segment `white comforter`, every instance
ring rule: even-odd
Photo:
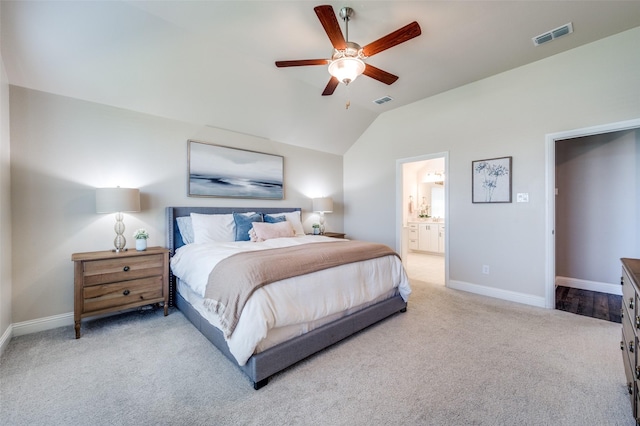
[[[281,339],[264,344],[270,331],[287,330],[287,338],[291,338],[291,329],[300,334],[360,308],[387,298],[396,288],[406,302],[411,292],[408,279],[400,261],[395,255],[362,262],[353,263],[273,283],[256,290],[245,306],[235,332],[226,340],[230,350],[240,365],[244,365],[253,353],[278,343]],[[188,285],[193,294],[203,298],[209,275],[215,265],[224,258],[239,252],[282,247],[324,241],[340,243],[346,240],[317,236],[300,236],[298,237],[273,239],[262,242],[235,242],[208,244],[189,244],[178,249],[171,261],[172,272],[184,283]],[[220,327],[214,315],[206,315],[214,325]],[[304,324],[302,328],[292,326]]]

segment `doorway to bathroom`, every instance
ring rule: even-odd
[[[446,181],[448,165],[448,153],[435,153],[397,161],[397,219],[398,245],[407,274],[412,281],[421,281],[445,286],[448,281],[448,221],[448,193]]]

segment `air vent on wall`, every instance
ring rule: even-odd
[[[383,97],[382,97],[373,101],[375,103],[380,105],[382,104],[393,100],[393,98],[389,96],[385,96]]]
[[[532,38],[534,45],[537,46],[551,41],[559,37],[569,34],[573,32],[572,23],[569,23],[562,26],[542,34]]]

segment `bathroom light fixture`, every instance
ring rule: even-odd
[[[325,220],[324,213],[331,213],[333,210],[333,202],[332,198],[328,197],[324,197],[322,198],[316,198],[312,199],[313,211],[319,213],[320,231],[321,234],[324,234],[325,230],[324,224]]]
[[[444,172],[430,172],[424,177],[422,182],[427,183],[442,183],[444,180]]]
[[[123,220],[123,212],[140,212],[140,200],[139,189],[129,188],[123,188],[117,187],[115,188],[96,188],[96,213],[115,213],[116,222],[114,228],[116,235],[114,242],[115,249],[113,251],[117,252],[126,251],[126,240],[123,234],[125,230],[125,226]]]

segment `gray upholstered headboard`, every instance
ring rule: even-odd
[[[234,213],[259,212],[269,214],[283,212],[301,211],[300,208],[273,207],[269,208],[261,207],[166,207],[166,247],[170,249],[170,256],[175,255],[175,250],[184,245],[176,220],[177,217],[188,216],[192,213],[207,214],[227,214]],[[170,271],[169,295],[170,305],[174,305],[176,284],[175,278]]]

